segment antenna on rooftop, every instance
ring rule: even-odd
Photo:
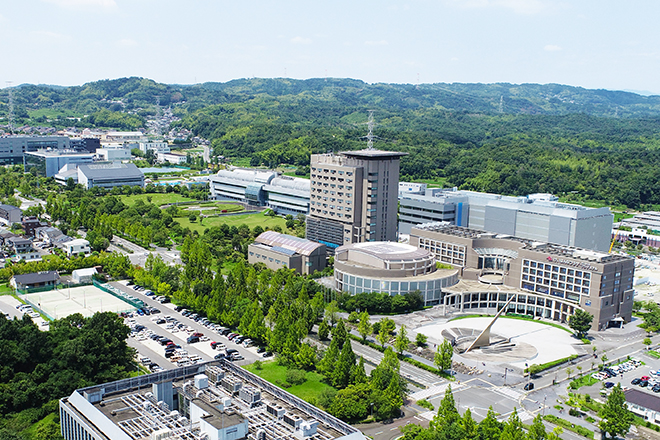
[[[12,86],[12,81],[6,81],[8,90],[9,102],[9,113],[8,118],[9,122],[8,124],[8,128],[11,134],[14,134],[13,128],[14,110],[13,98],[12,89],[11,84]]]
[[[373,135],[373,129],[375,125],[373,114],[374,110],[369,110],[369,116],[367,124],[368,128],[368,134],[365,136],[367,140],[367,149],[369,150],[373,150],[373,140],[377,137]]]

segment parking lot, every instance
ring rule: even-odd
[[[129,327],[141,330],[132,332],[128,344],[138,350],[138,359],[143,359],[147,367],[154,371],[161,369],[170,369],[185,365],[212,360],[217,354],[227,354],[227,349],[234,351],[244,359],[239,358],[235,362],[242,365],[251,363],[259,359],[263,359],[263,353],[258,353],[259,347],[255,346],[247,347],[228,340],[227,336],[219,334],[219,326],[210,323],[206,325],[185,316],[175,310],[171,303],[162,304],[145,295],[145,290],[138,291],[122,283],[112,283],[118,288],[132,294],[145,302],[145,306],[157,310],[157,313],[151,313],[147,315],[132,314],[124,320]],[[158,336],[170,341],[179,348],[170,349],[171,355],[166,357],[165,350],[166,346],[153,339]],[[188,338],[196,333],[200,333],[199,342],[188,343]],[[222,343],[217,345],[215,349],[211,347],[211,342]]]

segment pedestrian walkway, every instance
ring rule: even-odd
[[[513,389],[505,387],[500,387],[502,388],[493,388],[494,391],[500,394],[515,400],[518,401],[523,394],[523,393],[517,391]]]
[[[417,392],[410,395],[410,398],[414,400],[426,399],[432,396],[442,395],[446,392],[447,388],[451,385],[454,392],[464,386],[460,384],[452,384],[446,383],[440,385],[434,386]]]

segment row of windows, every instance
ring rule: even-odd
[[[323,210],[319,208],[316,208],[310,207],[310,212],[315,213],[326,215],[330,214],[332,216],[336,216],[340,218],[344,217],[345,218],[349,220],[352,218],[352,214],[346,214],[338,213],[334,211]]]
[[[549,278],[553,280],[558,280],[563,282],[574,283],[580,285],[589,286],[591,282],[587,279],[583,279],[565,275],[559,275],[556,271],[552,272],[545,271],[545,272],[539,269],[531,269],[527,267],[523,267],[523,274],[537,275],[538,277],[542,277]],[[615,283],[618,284],[618,281]]]
[[[328,201],[328,198],[331,202],[344,203],[351,206],[352,202],[353,201],[349,200],[337,199],[333,197],[322,196],[318,195],[311,195],[310,198],[313,199]]]
[[[352,191],[353,187],[348,185],[345,187],[344,185],[340,184],[339,185],[324,183],[312,180],[311,184],[312,186],[316,185],[318,186],[322,186],[326,188],[333,188],[342,189],[346,188],[347,190]],[[316,188],[311,188],[311,191],[314,192]],[[321,189],[317,187],[316,191],[321,191]],[[352,184],[352,181],[347,182]],[[325,192],[327,193],[327,189]]]
[[[254,257],[258,259],[260,258],[264,260],[268,259],[269,263],[274,261],[277,265],[281,264],[284,266],[282,267],[287,267],[287,262],[276,259],[272,257],[267,257],[269,256],[259,254],[252,251],[250,251],[249,254],[251,256],[256,256]]]
[[[335,208],[340,211],[344,210],[344,209],[348,212],[352,211],[352,207],[345,207],[345,208],[341,206],[329,205],[327,203],[317,202],[312,201],[310,204],[311,205],[323,206],[325,208],[335,209]]]
[[[314,171],[319,171],[319,172],[335,174],[344,175],[345,172],[343,170],[327,169],[312,167],[311,170]],[[350,176],[354,175],[352,171],[348,171],[347,170],[346,175]]]
[[[523,260],[523,266],[526,267],[537,268],[540,270],[552,271],[553,272],[570,275],[571,276],[582,277],[586,279],[591,279],[591,274],[590,272],[571,269],[565,267],[548,264],[527,260]]]

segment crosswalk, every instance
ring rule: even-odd
[[[494,388],[493,390],[498,393],[515,400],[518,401],[523,394],[515,390],[509,388],[503,387],[501,388]]]
[[[444,383],[444,384],[433,386],[423,390],[421,390],[410,395],[413,400],[425,399],[432,396],[440,395],[444,395],[449,385],[453,386],[452,387],[452,391],[456,391],[456,390],[461,388],[463,386],[460,384],[454,384]]]

